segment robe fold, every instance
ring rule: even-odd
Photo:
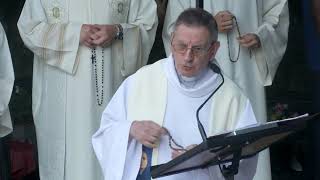
[[[221,11],[227,10],[234,14],[237,19],[241,35],[249,33],[256,33],[260,39],[261,44],[261,48],[253,49],[251,55],[248,48],[240,47],[240,54],[239,59],[235,64],[229,60],[227,37],[227,33],[219,33],[218,38],[220,44],[220,48],[216,55],[216,59],[225,75],[235,82],[250,100],[253,106],[254,111],[258,121],[263,123],[267,121],[265,95],[264,86],[271,85],[277,69],[286,49],[289,22],[288,7],[287,0],[215,0],[209,1],[204,1],[204,9],[215,15]],[[163,30],[163,39],[167,55],[170,55],[170,35],[173,30],[174,23],[180,13],[185,9],[196,6],[196,0],[169,0]],[[269,161],[269,153],[264,151],[259,164],[256,180],[271,180],[271,171]],[[231,59],[235,60],[237,55],[238,50],[237,31],[235,25],[233,29],[229,34]]]
[[[124,79],[146,63],[154,40],[157,26],[156,3],[151,0],[103,0],[99,1],[91,0],[26,0],[18,22],[18,29],[25,44],[34,54],[32,103],[33,113],[37,136],[40,178],[48,180],[97,180],[102,179],[102,174],[90,143],[91,137],[98,127],[100,118],[103,110],[115,91]],[[111,45],[104,48],[96,47],[97,67],[97,73],[95,73],[91,60],[91,49],[79,44],[81,26],[84,24],[121,24],[123,28],[123,40],[114,40]],[[103,104],[98,107],[97,96],[103,99]],[[104,58],[104,69],[102,72],[102,58]],[[105,81],[102,87],[102,75]],[[102,93],[101,86],[103,90],[103,98]]]
[[[93,146],[96,154],[104,173],[105,180],[111,179],[116,180],[135,180],[139,172],[142,155],[142,144],[131,138],[129,134],[131,123],[136,120],[151,120],[169,130],[174,139],[185,147],[191,144],[198,144],[202,142],[198,129],[196,118],[196,110],[205,100],[218,86],[221,82],[221,77],[210,70],[203,79],[198,82],[195,88],[188,89],[180,85],[174,66],[172,55],[170,57],[159,61],[152,65],[144,67],[124,81],[115,94],[103,113],[99,130],[95,133],[92,139]],[[226,77],[225,82],[222,86],[203,108],[200,112],[200,119],[209,136],[226,131],[250,125],[255,124],[256,120],[251,106],[249,101],[240,90],[230,79]],[[159,180],[213,180],[224,179],[216,165],[206,169],[187,172],[176,175],[159,178]],[[168,136],[163,136],[160,140],[160,147],[153,149],[152,160],[153,165],[167,162],[171,160],[171,151],[168,144]],[[255,173],[257,157],[241,161],[239,174],[235,178],[239,180],[245,180],[252,179]]]
[[[5,136],[12,132],[12,124],[8,105],[9,105],[10,98],[11,96],[14,83],[14,74],[11,56],[5,32],[0,22],[0,138]]]

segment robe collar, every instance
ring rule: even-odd
[[[202,72],[196,77],[187,78],[179,76],[176,70],[173,57],[172,54],[164,61],[164,70],[169,83],[175,88],[179,91],[187,96],[196,98],[198,97],[202,97],[208,95],[216,89],[222,80],[218,74],[209,69],[207,69]]]

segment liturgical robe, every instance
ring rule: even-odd
[[[267,121],[265,95],[264,86],[271,85],[278,66],[284,54],[286,48],[288,31],[289,20],[287,0],[204,0],[204,9],[215,15],[221,11],[227,10],[233,14],[236,18],[238,23],[241,35],[248,33],[254,33],[259,36],[262,48],[254,49],[250,52],[247,48],[241,47],[238,61],[234,63],[229,60],[227,33],[219,33],[218,38],[220,42],[220,48],[216,55],[216,58],[223,72],[239,86],[250,100],[253,106],[254,111],[258,121],[263,123]],[[167,55],[170,54],[170,35],[173,30],[173,24],[180,13],[185,9],[196,6],[196,0],[169,0],[164,24],[163,35],[163,39]],[[266,151],[259,154],[261,155],[258,167],[256,180],[271,180],[271,173],[269,161],[269,153]],[[233,29],[229,34],[229,46],[231,54],[231,59],[236,60],[238,50],[237,31],[235,25]]]
[[[13,69],[11,56],[7,40],[4,30],[0,22],[0,138],[5,136],[11,132],[12,132],[12,126],[10,114],[8,105],[10,100],[11,95],[14,83],[14,73]]]
[[[26,0],[18,24],[20,34],[25,44],[34,54],[32,107],[37,136],[40,176],[41,180],[98,180],[103,178],[91,145],[91,137],[98,128],[103,109],[125,77],[133,73],[140,67],[146,64],[154,39],[157,26],[156,3],[152,0],[32,0]],[[123,40],[115,40],[106,48],[96,47],[97,70],[96,74],[90,58],[92,54],[91,49],[79,44],[81,24],[121,24],[123,28]],[[103,100],[103,104],[98,106],[97,94]],[[102,70],[102,58],[104,58],[104,70]],[[102,75],[105,81],[102,87]],[[101,89],[103,86],[103,94]]]
[[[135,180],[139,172],[141,156],[142,156],[142,145],[135,140],[129,137],[130,127],[133,120],[151,120],[166,128],[177,142],[185,147],[191,144],[200,144],[202,140],[198,130],[196,118],[196,110],[205,100],[218,86],[221,82],[221,77],[207,68],[203,76],[193,83],[192,87],[188,87],[180,81],[176,72],[172,56],[168,58],[151,65],[143,68],[126,80],[123,83],[115,94],[103,113],[100,128],[94,135],[92,140],[95,151],[104,173],[105,179],[120,180]],[[250,125],[255,124],[256,120],[251,106],[248,99],[244,96],[236,85],[231,82],[229,78],[225,78],[225,82],[212,98],[207,103],[200,112],[200,120],[209,136],[225,131]],[[217,166],[214,166],[203,170],[198,170],[160,178],[158,180],[213,180],[224,179]],[[154,149],[152,155],[152,164],[158,164],[168,162],[171,158],[171,151],[168,144],[168,137],[164,135],[161,139],[159,148]],[[247,180],[252,179],[256,169],[257,157],[241,161],[239,174],[235,178],[239,180]]]

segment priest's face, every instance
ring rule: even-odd
[[[210,34],[208,30],[204,27],[199,27],[187,26],[182,24],[177,27],[175,31],[172,35],[171,44],[171,49],[172,53],[175,63],[175,67],[179,74],[184,76],[189,77],[195,76],[207,67],[209,62],[215,55],[219,47],[219,43],[210,41]]]

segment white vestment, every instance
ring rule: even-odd
[[[33,113],[37,136],[40,176],[41,180],[98,180],[103,178],[91,145],[91,137],[98,128],[102,112],[108,102],[125,77],[133,73],[140,67],[146,64],[154,39],[157,26],[156,3],[150,0],[40,0],[27,0],[22,11],[18,24],[20,34],[26,46],[34,53],[33,82]],[[123,40],[114,40],[111,45],[104,48],[104,55],[101,47],[97,47],[97,73],[94,72],[93,65],[91,61],[92,49],[79,44],[81,24],[121,24],[123,28]],[[104,58],[104,84],[101,86],[102,76],[102,58]],[[97,94],[104,104],[98,106]],[[103,87],[103,98],[101,88]]]
[[[14,83],[14,73],[13,69],[11,56],[7,40],[4,30],[0,22],[0,138],[5,136],[11,132],[12,132],[12,124],[8,105],[10,100],[11,95]]]
[[[253,106],[254,111],[258,121],[263,123],[267,121],[265,95],[264,86],[271,85],[278,66],[286,49],[289,20],[287,0],[208,0],[204,0],[204,9],[215,15],[220,11],[229,10],[237,19],[241,35],[248,33],[254,33],[259,36],[261,44],[261,48],[252,50],[251,56],[247,48],[241,47],[239,59],[236,63],[229,61],[227,37],[227,33],[219,33],[218,38],[220,44],[220,48],[216,55],[216,58],[223,72],[239,86],[250,100]],[[179,14],[185,9],[196,6],[196,0],[169,0],[163,30],[163,39],[167,55],[170,55],[170,35],[173,30],[173,25]],[[269,161],[269,153],[264,151],[259,159],[266,159],[259,162],[256,180],[271,180],[271,173]],[[231,57],[234,61],[236,59],[238,50],[237,31],[235,25],[233,29],[229,34],[229,38]]]
[[[168,58],[160,61],[150,66],[147,66],[125,80],[113,97],[103,113],[100,127],[93,137],[93,146],[102,168],[105,176],[105,180],[135,180],[139,171],[142,152],[142,145],[135,140],[128,137],[132,120],[151,120],[168,129],[175,140],[184,146],[201,143],[202,140],[198,130],[196,118],[196,110],[205,100],[218,86],[221,82],[221,77],[210,70],[191,88],[184,87],[180,82],[174,67],[172,56]],[[200,112],[200,119],[208,135],[212,135],[221,132],[254,124],[256,121],[250,102],[227,77],[225,83],[207,103]],[[216,165],[207,169],[193,171],[176,175],[158,178],[160,180],[212,180],[224,179]],[[160,141],[160,147],[153,150],[153,164],[158,164],[168,162],[171,158],[171,151],[168,145],[168,136],[163,136]],[[239,180],[248,180],[253,178],[256,169],[257,157],[241,161],[239,174],[235,178]]]

